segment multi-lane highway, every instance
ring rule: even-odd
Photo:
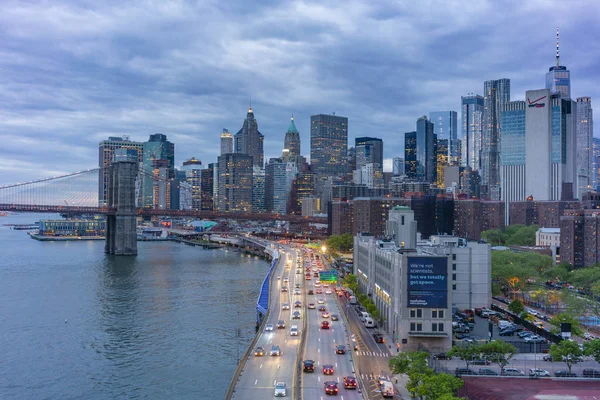
[[[274,397],[275,383],[284,382],[287,387],[287,396],[291,398],[291,392],[294,384],[293,380],[294,370],[297,364],[297,353],[300,343],[300,339],[303,334],[301,320],[292,319],[293,312],[300,310],[301,318],[305,317],[303,308],[294,308],[294,301],[300,301],[304,303],[304,295],[302,289],[299,295],[294,294],[296,282],[302,286],[304,275],[295,273],[296,259],[296,251],[288,248],[281,253],[280,261],[274,271],[274,276],[270,296],[270,311],[265,326],[272,325],[273,331],[263,331],[258,333],[259,337],[256,344],[245,363],[242,373],[238,381],[232,399],[264,399]],[[270,356],[273,346],[279,346],[282,352],[280,356]],[[290,336],[291,325],[298,325],[299,331],[299,336]],[[255,355],[255,347],[262,347],[265,355],[261,356]],[[278,323],[281,319],[285,324],[285,328],[278,328]],[[288,303],[291,308],[284,310],[283,303]],[[282,286],[286,285],[287,291],[282,293]]]

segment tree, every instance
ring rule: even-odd
[[[508,309],[511,311],[515,314],[518,315],[522,313],[525,309],[523,304],[519,299],[515,299],[509,304]]]
[[[531,314],[525,311],[524,311],[520,313],[519,316],[522,319],[530,322],[534,322],[535,321],[535,317]]]
[[[350,251],[353,247],[353,237],[350,233],[346,233],[341,235],[333,235],[329,237],[326,243],[329,248],[339,251],[345,252]]]
[[[580,325],[580,321],[576,317],[571,314],[567,312],[562,313],[558,314],[551,318],[548,322],[555,327],[551,329],[551,333],[560,334],[561,323],[571,323],[571,331],[573,335],[579,336],[583,336],[583,331]]]
[[[409,378],[406,387],[414,398],[420,385],[425,377],[434,374],[433,369],[429,368],[427,364],[429,353],[422,351],[418,351],[414,352],[409,352],[401,353],[389,360],[389,367],[393,374],[407,374]]]
[[[584,346],[584,353],[585,355],[593,357],[596,361],[596,362],[600,363],[600,339],[594,339],[590,341],[585,343],[584,342],[583,348]]]
[[[484,239],[493,246],[495,246],[504,245],[506,240],[506,236],[501,230],[497,229],[491,229],[481,233],[481,237]]]
[[[463,380],[448,374],[440,373],[441,374],[436,374],[425,376],[422,379],[421,385],[417,388],[416,393],[419,396],[424,400],[438,400],[444,396],[451,396],[457,392],[464,384]]]
[[[456,356],[465,361],[467,369],[469,368],[471,363],[474,358],[479,358],[482,352],[480,345],[476,344],[468,344],[470,345],[458,346],[453,346],[452,350],[447,354],[452,357]]]
[[[495,340],[481,345],[481,351],[483,355],[487,358],[498,364],[502,372],[509,363],[511,359],[517,352],[516,347],[512,345],[501,340]]]
[[[358,294],[358,285],[357,276],[354,274],[349,274],[344,277],[342,282],[344,286],[345,286],[351,290],[355,295]]]
[[[551,345],[549,352],[553,360],[565,362],[567,366],[569,373],[571,373],[571,369],[573,365],[578,363],[583,360],[583,352],[580,348],[578,343],[573,341],[567,340],[562,340],[560,343]]]

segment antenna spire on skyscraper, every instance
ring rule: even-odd
[[[559,28],[557,25],[556,32],[556,66],[558,67],[560,64],[559,45]]]

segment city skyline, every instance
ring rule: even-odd
[[[547,69],[554,64],[555,26],[561,27],[561,63],[571,70],[571,98],[587,96],[598,99],[596,63],[598,55],[585,39],[593,36],[596,3],[582,2],[576,7],[555,1],[503,13],[508,2],[489,2],[465,9],[449,1],[440,7],[413,5],[409,8],[383,3],[352,2],[344,5],[300,2],[251,6],[241,2],[233,5],[166,3],[150,8],[132,5],[117,10],[117,3],[75,6],[57,1],[39,6],[8,2],[0,6],[6,39],[0,47],[5,55],[2,60],[0,123],[4,147],[0,150],[0,184],[46,177],[93,167],[97,162],[97,144],[113,136],[129,135],[133,141],[145,141],[149,135],[160,132],[176,145],[175,167],[195,156],[205,165],[217,162],[221,129],[236,133],[251,102],[264,137],[264,159],[281,156],[286,128],[293,113],[300,136],[303,156],[310,155],[310,116],[322,113],[349,117],[348,143],[364,135],[383,139],[386,170],[391,170],[391,158],[404,156],[403,134],[414,129],[414,120],[437,110],[460,111],[461,97],[471,93],[483,95],[483,81],[504,78],[511,79],[511,100],[524,100],[525,90],[544,88]],[[490,15],[497,23],[484,27]]]

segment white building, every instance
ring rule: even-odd
[[[536,246],[543,247],[549,247],[552,253],[553,263],[556,266],[557,259],[557,255],[560,251],[556,251],[560,248],[560,228],[539,228],[536,232]]]
[[[491,302],[491,250],[488,244],[472,242],[450,236],[433,236],[427,241],[418,242],[414,212],[407,207],[395,207],[390,212],[390,218],[386,225],[389,240],[376,240],[371,236],[357,236],[354,240],[354,272],[357,276],[361,292],[369,294],[383,317],[382,328],[393,334],[403,350],[415,350],[422,344],[431,351],[445,351],[450,349],[452,344],[452,310],[489,306]]]

